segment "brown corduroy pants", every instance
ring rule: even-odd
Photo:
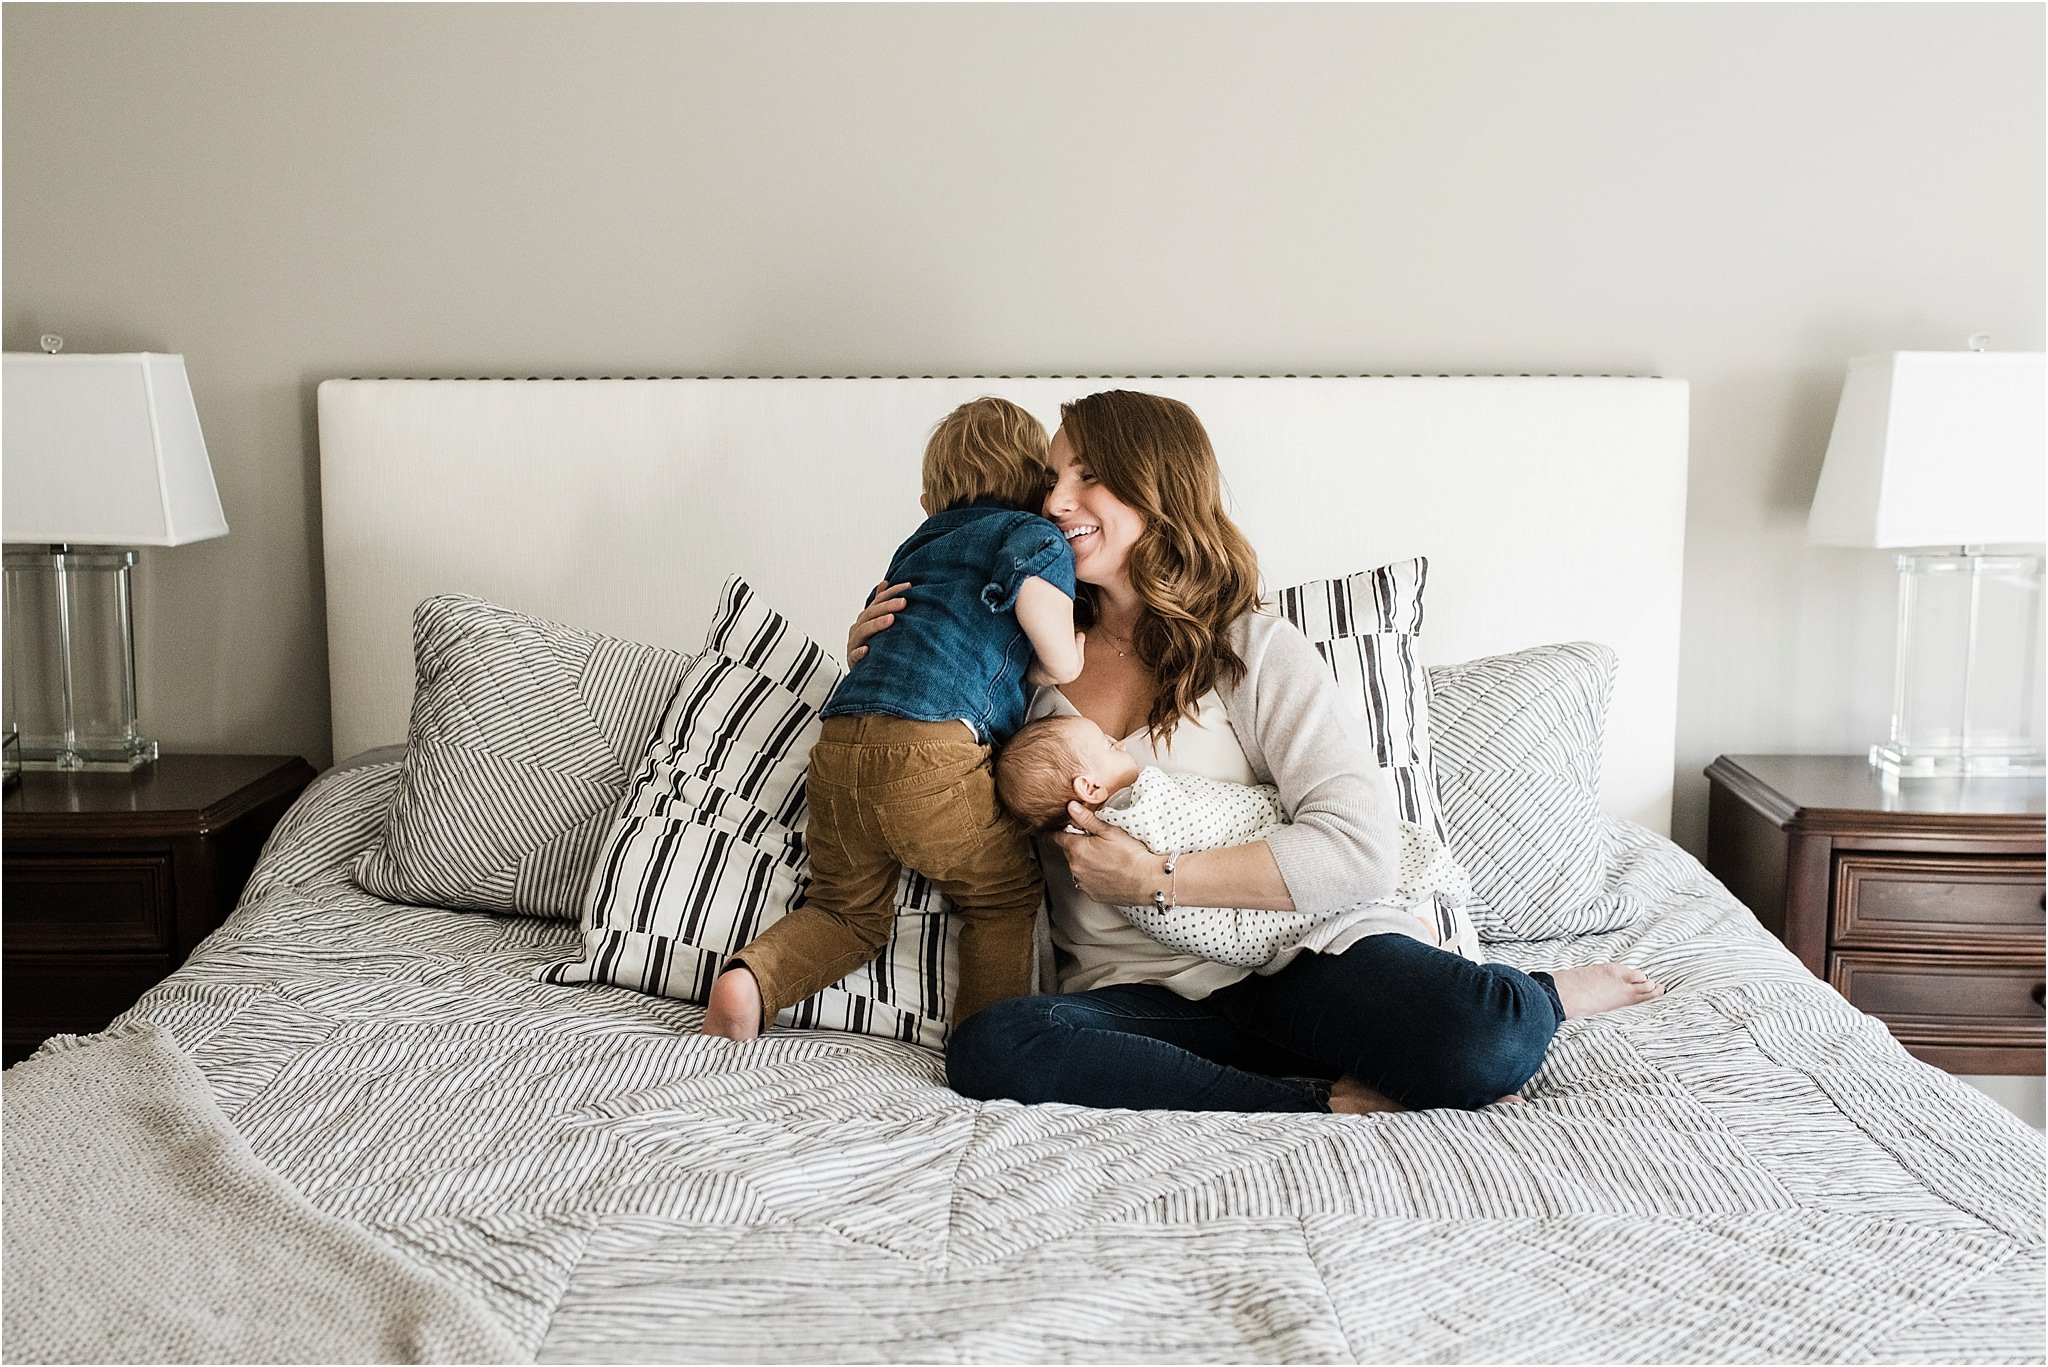
[[[895,892],[904,866],[921,874],[952,900],[962,921],[952,1019],[956,1024],[990,1003],[1030,992],[1035,913],[1043,893],[1026,828],[1001,807],[995,794],[990,747],[979,743],[961,721],[927,722],[871,715],[827,718],[810,757],[807,792],[811,884],[805,902],[752,940],[734,956],[752,971],[761,989],[764,1029],[777,1012],[806,998],[877,956],[893,932]]]

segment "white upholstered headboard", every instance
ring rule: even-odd
[[[1601,377],[1149,378],[967,378],[540,380],[334,380],[319,386],[319,424],[335,757],[405,738],[412,687],[410,612],[423,597],[461,591],[577,627],[688,650],[698,646],[719,584],[737,571],[834,651],[895,546],[917,522],[921,449],[932,425],[957,403],[987,392],[1017,401],[1056,428],[1060,402],[1105,388],[1144,389],[1190,403],[1213,437],[1237,519],[1259,552],[1268,587],[1348,573],[1419,554],[1430,557],[1423,657],[1438,664],[1574,638],[1611,645],[1622,661],[1605,744],[1604,806],[1667,833],[1672,785],[1687,442],[1687,387],[1682,381]]]

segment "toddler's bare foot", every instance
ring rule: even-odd
[[[1350,1075],[1346,1075],[1333,1082],[1328,1102],[1331,1112],[1341,1114],[1363,1114],[1404,1111],[1408,1109]]]
[[[1605,963],[1560,970],[1551,975],[1568,1019],[1592,1015],[1646,1002],[1662,995],[1665,990],[1633,966],[1620,963]]]
[[[722,973],[715,981],[707,1002],[702,1033],[740,1042],[751,1041],[761,1033],[762,1000],[758,983],[751,971],[742,964]]]

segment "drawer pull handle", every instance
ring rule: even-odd
[[[2037,1006],[2048,1006],[2048,984],[2037,984],[2032,990],[2031,995],[2032,999]]]

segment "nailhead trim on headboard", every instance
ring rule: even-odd
[[[1157,374],[1132,376],[1045,374],[1029,373],[1022,375],[843,375],[718,375],[482,376],[400,376],[388,375],[347,377],[353,380],[422,380],[428,382],[454,381],[545,382],[767,379],[779,380],[898,380],[915,379],[1058,380],[1149,379],[1153,380],[1302,378],[1315,379],[1402,378],[1588,378],[1659,379],[1658,375],[1569,372],[1461,372],[1408,372],[1361,374],[1286,373],[1281,375]]]
[[[1434,585],[1432,658],[1461,661],[1550,641],[1601,640],[1623,656],[1630,691],[1610,718],[1602,787],[1618,812],[1657,829],[1669,821],[1683,561],[1687,385],[1649,377],[1428,376],[1420,356],[1411,376],[1195,377],[1035,376],[687,378],[640,382],[522,382],[328,381],[318,392],[322,523],[335,737],[343,755],[404,735],[412,695],[410,613],[422,598],[457,589],[551,620],[658,645],[684,641],[725,577],[745,568],[821,641],[844,631],[822,583],[858,583],[895,543],[888,533],[935,411],[979,392],[1011,394],[1047,411],[1074,395],[1119,385],[1186,397],[1228,449],[1218,460],[1270,583],[1296,582],[1424,552],[1445,571]],[[828,499],[791,500],[788,462],[829,447],[815,474]],[[774,459],[743,459],[757,425]],[[649,373],[613,362],[607,376]],[[1357,442],[1382,443],[1367,460]]]

